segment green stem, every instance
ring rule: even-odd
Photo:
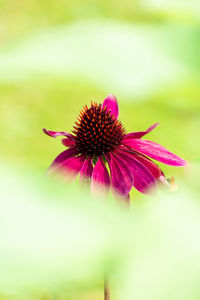
[[[105,277],[104,280],[104,300],[110,300],[110,286],[109,281],[107,277]]]

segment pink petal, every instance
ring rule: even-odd
[[[92,158],[87,158],[89,159],[85,160],[80,171],[80,180],[81,182],[85,181],[89,181],[92,175],[93,169]]]
[[[166,164],[174,166],[184,166],[186,163],[186,161],[172,153],[162,146],[154,142],[146,140],[134,139],[129,139],[131,140],[127,140],[123,141],[123,144],[132,148],[154,159]]]
[[[110,184],[110,181],[109,174],[105,165],[103,161],[102,157],[99,157],[95,166],[93,170],[92,176],[91,187],[92,193],[96,193],[94,192],[99,189],[99,186],[102,190],[102,192],[106,192],[107,193],[108,188]]]
[[[119,195],[127,197],[132,187],[133,183],[133,179],[131,171],[129,170],[129,166],[122,160],[121,159],[119,154],[116,158],[113,154],[110,153],[110,158],[108,157],[107,159],[109,164],[111,175],[111,183],[115,190]]]
[[[62,144],[67,147],[70,147],[75,145],[75,141],[71,139],[67,138],[63,138],[65,139],[62,139]]]
[[[148,169],[139,161],[133,156],[126,152],[122,150],[118,150],[121,159],[123,159],[126,164],[127,164],[129,169],[130,169],[133,176],[133,184],[135,188],[139,191],[143,193],[151,194],[155,192],[157,185],[156,181],[154,177]]]
[[[134,138],[138,138],[138,139],[142,137],[153,130],[154,129],[160,124],[158,123],[156,123],[154,124],[145,131],[140,131],[127,134],[123,137],[123,140],[134,139]]]
[[[163,173],[159,167],[153,162],[152,161],[140,156],[136,156],[138,157],[134,157],[143,164],[151,173],[154,177],[156,179],[158,179],[162,174],[163,176]]]
[[[119,109],[117,99],[114,95],[110,94],[105,98],[105,99],[103,103],[102,108],[107,107],[107,111],[111,111],[112,115],[113,114],[117,119],[119,114]]]
[[[153,161],[137,152],[136,151],[134,152],[127,148],[128,149],[124,149],[123,147],[123,150],[130,154],[143,164],[151,173],[153,175],[155,179],[158,179],[159,177],[164,175],[162,171],[159,167],[159,166],[154,163]]]
[[[51,137],[57,138],[55,137],[60,136],[66,136],[71,139],[73,139],[73,135],[63,131],[64,132],[61,132],[49,131],[44,128],[43,131],[44,133]]]
[[[64,161],[68,159],[73,157],[76,153],[76,149],[73,147],[72,147],[68,149],[59,154],[52,163],[47,171],[48,175],[50,173],[56,168]]]
[[[70,175],[74,177],[76,177],[79,173],[82,167],[85,160],[85,156],[83,155],[79,156],[76,156],[68,159],[64,161],[58,166],[57,170],[59,169],[62,173],[66,175]]]

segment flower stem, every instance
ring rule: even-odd
[[[109,281],[107,277],[105,277],[104,280],[104,300],[110,300],[110,286]]]

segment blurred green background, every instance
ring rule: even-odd
[[[157,142],[189,161],[195,162],[199,160],[200,138],[199,140],[200,124],[200,2],[196,0],[124,0],[100,0],[96,1],[88,0],[61,1],[49,0],[0,0],[0,117],[1,137],[0,141],[1,159],[12,166],[43,174],[56,155],[64,149],[58,138],[54,140],[41,133],[44,127],[50,130],[70,132],[78,114],[82,107],[92,101],[101,102],[110,92],[117,96],[120,109],[120,118],[128,132],[146,129],[155,122],[160,122],[160,126],[147,138]],[[160,165],[168,177],[175,176],[177,181],[185,180],[184,170]],[[103,299],[99,289],[88,294],[81,294],[72,299]],[[39,299],[51,299],[42,294]],[[134,190],[131,197],[139,197]],[[4,295],[2,299],[14,298]]]

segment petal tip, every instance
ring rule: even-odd
[[[117,118],[119,114],[119,110],[118,103],[116,96],[112,94],[108,94],[108,95],[104,100],[102,107],[104,108],[105,106],[107,109],[107,111],[111,111],[112,114]]]
[[[146,131],[148,133],[155,129],[159,124],[160,126],[160,122],[158,122],[149,127]]]
[[[185,167],[187,167],[189,164],[186,160],[182,159],[181,160],[180,166]]]
[[[55,136],[51,135],[49,131],[45,128],[43,128],[43,132],[47,135],[51,137],[54,137],[55,139]]]
[[[176,155],[173,155],[176,157],[175,162],[176,163],[172,166],[180,167],[184,167],[188,166],[188,162],[182,158]]]
[[[111,93],[107,95],[106,99],[113,101],[116,101],[117,103],[117,98],[113,93],[112,95]]]
[[[46,128],[43,128],[43,132],[49,136],[52,137],[56,138],[58,136],[64,136],[71,137],[72,135],[64,131],[60,132],[54,131],[46,130]]]
[[[99,193],[106,196],[108,194],[110,183],[110,179],[109,174],[101,156],[100,156],[97,161],[97,162],[94,167],[92,174],[91,183],[91,193],[94,195]]]

